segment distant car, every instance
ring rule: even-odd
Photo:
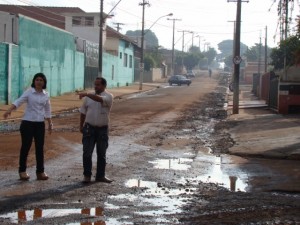
[[[186,76],[188,78],[195,78],[195,73],[192,71],[187,71]]]
[[[174,75],[170,77],[169,81],[168,81],[171,86],[174,84],[176,84],[180,86],[183,84],[185,84],[189,86],[192,82],[191,79],[189,79],[182,75]]]

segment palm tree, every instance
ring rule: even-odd
[[[289,29],[289,24],[291,21],[292,20],[291,15],[292,14],[291,12],[294,8],[294,3],[298,1],[298,4],[300,4],[300,0],[273,0],[275,4],[277,1],[277,8],[279,20],[280,31],[281,35],[280,36],[280,40],[286,39],[288,35]]]
[[[297,65],[299,65],[300,63],[300,46],[298,46],[297,50],[296,48],[295,56],[295,60]],[[300,16],[297,16],[297,34],[296,34],[299,39],[300,39]]]

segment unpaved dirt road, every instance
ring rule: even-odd
[[[0,224],[79,224],[83,225],[118,224],[300,224],[300,210],[299,195],[290,193],[251,191],[249,183],[258,171],[265,171],[264,165],[256,161],[251,162],[256,171],[241,167],[248,159],[225,155],[226,149],[235,144],[226,130],[230,126],[224,122],[226,115],[223,105],[225,99],[226,83],[219,82],[217,75],[211,80],[206,73],[194,79],[191,86],[174,86],[162,85],[155,90],[136,95],[129,95],[115,100],[111,116],[110,141],[107,158],[107,175],[115,181],[111,184],[97,183],[93,182],[89,185],[82,184],[81,135],[78,131],[79,117],[78,112],[65,113],[54,118],[55,130],[53,134],[46,137],[46,171],[51,178],[47,181],[36,181],[34,177],[34,155],[32,150],[29,160],[30,167],[28,171],[33,177],[29,182],[18,181],[17,166],[20,141],[18,132],[0,134],[1,151]]]

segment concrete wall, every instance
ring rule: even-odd
[[[83,89],[84,69],[84,54],[76,51],[76,47],[73,35],[64,31],[26,17],[19,15],[18,24],[18,35],[19,45],[4,43],[0,43],[0,77],[1,81],[0,90],[0,103],[5,104],[11,103],[23,93],[23,91],[30,87],[34,73],[43,72],[46,76],[48,81],[47,88],[51,96],[56,96],[67,92],[71,92],[77,89]]]
[[[282,70],[277,73],[279,74],[282,81],[287,82],[300,82],[300,66],[291,66],[293,67],[288,67],[287,70],[286,75],[285,72]]]
[[[82,39],[77,39],[73,34],[27,17],[20,15],[17,21],[18,26],[14,27],[17,31],[18,45],[3,43],[0,46],[0,79],[4,82],[0,82],[0,104],[6,104],[13,101],[21,95],[26,88],[30,87],[34,74],[41,72],[45,74],[48,80],[47,88],[51,96],[56,96],[79,89],[84,89],[84,80],[85,76],[84,71],[86,60],[83,52],[76,51],[79,48],[84,51],[84,43]],[[134,82],[135,59],[134,61],[134,47],[123,40],[118,39],[117,54],[103,53],[103,76],[108,80],[108,87],[126,86]],[[127,64],[124,63],[125,54],[127,57]],[[122,56],[120,59],[120,52]]]
[[[287,82],[281,82],[279,88],[279,99],[278,112],[282,114],[295,113],[300,113],[300,82],[291,82],[293,83]]]
[[[258,73],[259,70],[261,75],[262,74],[264,73],[264,62],[262,61],[259,67],[259,62],[247,62],[244,69],[243,75],[243,79],[246,84],[252,84],[253,80],[253,74]],[[260,69],[258,68],[260,67]]]
[[[106,78],[108,83],[108,87],[113,87],[126,86],[133,83],[134,79],[134,51],[133,46],[129,46],[126,41],[120,40],[119,39],[118,50],[118,54],[115,54],[103,53],[103,71],[102,75]],[[127,64],[125,63],[126,61],[125,57],[127,57]]]
[[[7,100],[7,96],[8,88],[7,90],[8,83],[8,79],[7,75],[8,71],[8,44],[0,43],[0,81],[1,79],[0,86],[0,104],[6,104]]]
[[[162,70],[161,68],[153,68],[149,71],[145,71],[144,74],[143,82],[151,82],[161,79],[163,77]]]
[[[51,96],[55,96],[78,89],[83,88],[84,60],[84,54],[76,51],[76,47],[75,40],[73,35],[57,28],[52,27],[29,18],[20,16],[19,19],[19,39],[20,63],[19,71],[21,76],[21,81],[23,85],[23,90],[30,86],[33,75],[38,72],[44,72],[49,81],[48,90]],[[39,34],[37,35],[31,35],[33,34]]]

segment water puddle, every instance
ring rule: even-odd
[[[104,216],[103,209],[102,207],[97,207],[93,208],[89,208],[75,209],[77,208],[69,209],[44,209],[36,208],[32,210],[20,210],[16,212],[13,212],[2,215],[0,215],[0,218],[7,219],[12,223],[25,223],[39,219],[44,218],[54,218],[68,216],[74,214],[78,214],[90,216],[96,218],[96,222],[94,218],[93,220],[95,225],[96,224],[105,224],[105,222],[103,216]],[[79,225],[84,223],[67,223],[70,225]],[[93,223],[88,223],[92,225]]]
[[[248,185],[246,182],[248,178],[248,174],[245,173],[241,171],[239,171],[236,165],[231,163],[231,159],[230,156],[220,155],[222,156],[211,156],[212,160],[214,160],[210,168],[207,172],[206,174],[197,177],[196,180],[197,179],[203,182],[210,183],[215,183],[228,189],[232,191],[246,191],[246,189]]]
[[[146,189],[141,195],[161,196],[177,196],[183,194],[192,194],[195,190],[196,192],[196,188],[179,188],[181,189],[163,187],[162,184],[156,182],[146,181],[138,179],[129,179],[125,184],[125,186],[130,187],[146,188]]]
[[[207,183],[213,183],[226,188],[232,191],[240,191],[245,192],[248,187],[247,181],[249,178],[249,174],[238,169],[237,165],[231,163],[231,157],[224,155],[218,156],[208,155],[204,155],[196,159],[201,162],[199,163],[204,165],[200,169],[202,174],[197,176],[194,178],[189,180],[190,183],[195,185],[200,182]],[[187,179],[183,177],[178,182],[185,185]]]
[[[154,161],[149,161],[149,163],[153,164],[155,169],[164,169],[181,170],[186,170],[190,169],[191,165],[187,163],[190,163],[194,160],[187,158],[179,158],[177,159],[158,159]]]
[[[158,193],[160,191],[151,189],[148,193],[147,191],[140,194],[122,194],[114,196],[108,196],[108,202],[113,201],[113,202],[117,201],[124,202],[122,201],[131,202],[132,206],[132,211],[135,215],[146,216],[142,221],[150,224],[156,223],[171,224],[176,224],[179,222],[175,217],[167,215],[173,215],[182,212],[181,206],[183,206],[192,198],[188,196],[178,196],[178,193],[173,192],[172,194]],[[155,191],[157,195],[152,195]],[[151,218],[146,219],[150,216]]]
[[[238,166],[232,163],[231,162],[231,157],[226,155],[216,156],[208,154],[198,155],[196,159],[197,163],[201,165],[198,169],[201,174],[192,179],[195,184],[200,182],[207,183],[214,183],[220,186],[222,186],[232,191],[246,191],[248,186],[247,182],[248,178],[248,174],[238,169]],[[150,161],[149,163],[152,163],[156,169],[183,170],[189,170],[194,160],[190,158],[180,158],[178,159],[158,159],[154,161]],[[129,180],[126,186],[131,187],[135,186],[138,187],[146,187],[150,189],[150,190],[156,187],[158,183],[138,180]],[[182,178],[178,183],[185,183],[186,179]],[[178,193],[182,193],[180,190]]]

